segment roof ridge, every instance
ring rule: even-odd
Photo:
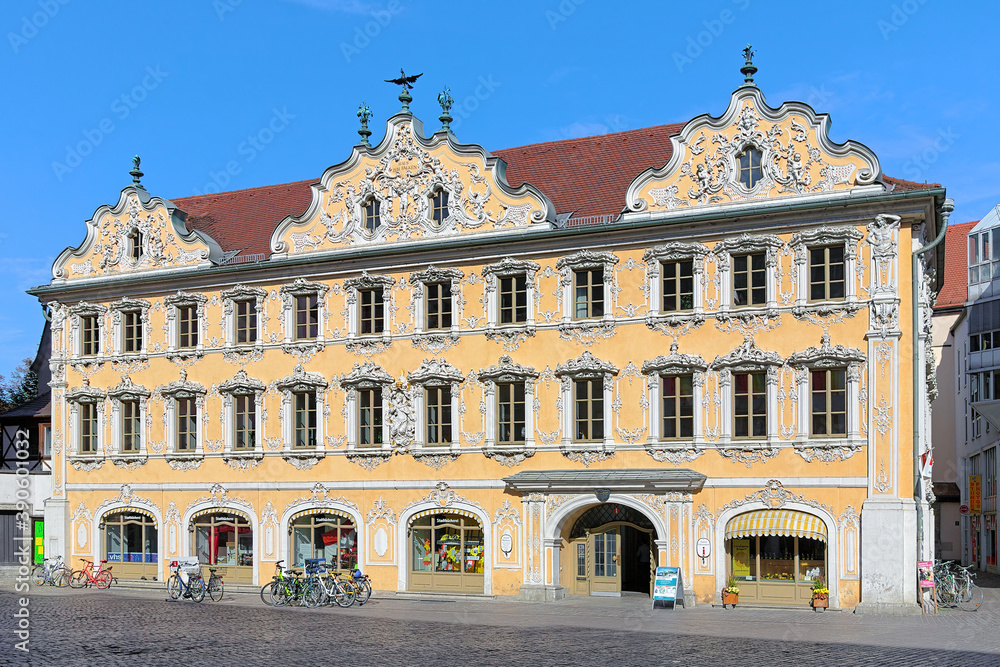
[[[550,145],[561,144],[567,144],[575,142],[583,142],[599,138],[612,138],[617,136],[674,127],[681,129],[687,123],[669,123],[638,128],[616,132],[611,132],[600,134],[541,142],[508,147],[490,152],[492,153]]]
[[[214,193],[208,193],[198,194],[177,198],[172,198],[169,200],[176,203],[180,201],[187,201],[195,199],[203,201],[207,200],[213,197],[222,197],[236,194],[247,193],[256,190],[268,189],[277,187],[296,186],[307,184],[320,183],[319,179],[311,178],[313,179],[307,179],[282,183],[274,183],[266,185],[255,186],[236,190],[230,190]]]

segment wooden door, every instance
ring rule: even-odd
[[[572,569],[573,577],[571,587],[573,595],[590,595],[590,584],[588,575],[589,571],[589,563],[592,558],[588,553],[589,537],[582,537],[572,541],[570,547],[570,551],[572,562]]]
[[[592,556],[591,568],[591,595],[621,595],[620,535],[617,527],[602,532],[594,533],[590,536],[590,548]]]

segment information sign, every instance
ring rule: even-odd
[[[732,568],[732,574],[736,577],[749,577],[751,573],[750,570],[750,539],[733,539],[731,548],[733,561]]]
[[[678,601],[683,604],[683,589],[680,569],[676,567],[656,567],[655,574],[653,592],[652,608],[655,609],[659,606],[663,608],[674,609]]]
[[[969,475],[969,500],[970,512],[973,514],[981,514],[981,475]]]

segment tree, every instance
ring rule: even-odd
[[[0,374],[0,413],[6,412],[37,398],[37,393],[38,378],[36,373],[29,369],[33,361],[29,358],[25,358],[8,377]]]

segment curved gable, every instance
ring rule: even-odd
[[[272,250],[277,253],[298,254],[360,245],[389,243],[473,233],[492,233],[511,228],[539,227],[548,228],[555,220],[555,210],[549,199],[529,184],[512,189],[505,178],[505,163],[478,146],[458,144],[449,132],[439,132],[425,139],[420,121],[403,112],[389,119],[385,136],[378,146],[356,145],[349,160],[327,170],[313,190],[312,204],[302,216],[285,218],[271,236]],[[449,201],[448,215],[441,224],[433,222],[431,216],[431,197],[438,189],[447,192]],[[378,201],[381,223],[375,230],[365,229],[363,218],[365,202]]]

